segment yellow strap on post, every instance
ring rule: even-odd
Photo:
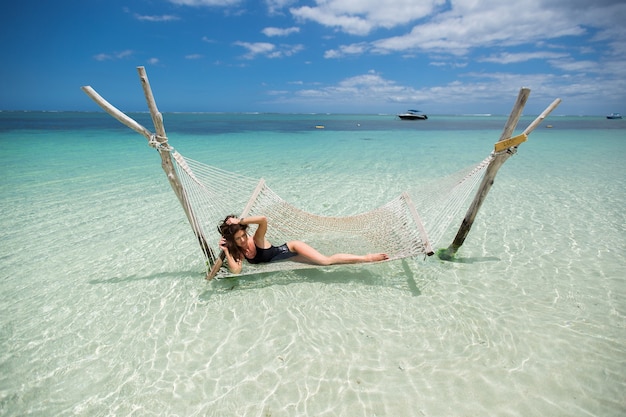
[[[496,153],[503,151],[507,149],[518,145],[526,141],[528,137],[527,134],[522,133],[520,135],[507,139],[498,142],[494,145],[494,149]]]

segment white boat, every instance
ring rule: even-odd
[[[622,115],[619,113],[612,113],[608,115],[605,117],[608,119],[622,119]]]
[[[424,120],[428,119],[427,115],[418,110],[413,110],[409,109],[411,110],[407,110],[407,112],[398,114],[396,115],[402,120]]]

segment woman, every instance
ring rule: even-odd
[[[222,236],[219,245],[225,255],[230,272],[236,274],[241,272],[244,257],[249,263],[268,263],[291,258],[295,261],[323,265],[360,263],[382,261],[388,259],[388,255],[381,253],[361,256],[349,254],[336,254],[329,256],[323,255],[307,244],[301,241],[290,241],[278,247],[272,245],[265,237],[267,230],[267,218],[263,216],[257,216],[241,218],[231,215],[225,218],[219,229]],[[251,240],[247,233],[247,229],[250,224],[259,225]]]

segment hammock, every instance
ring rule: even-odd
[[[345,217],[320,216],[303,211],[285,201],[269,188],[263,179],[254,179],[185,158],[168,144],[161,114],[158,110],[144,68],[137,67],[156,132],[151,132],[110,104],[88,85],[81,89],[107,112],[119,121],[147,138],[150,145],[159,151],[162,161],[162,166],[173,189],[182,206],[200,245],[209,273],[208,280],[216,273],[218,278],[231,275],[226,268],[220,268],[223,257],[216,246],[221,236],[217,230],[218,223],[228,214],[238,214],[242,216],[263,215],[268,218],[267,238],[276,245],[292,240],[303,240],[324,254],[343,253],[361,254],[379,252],[387,253],[390,260],[434,254],[433,246],[438,245],[451,223],[467,207],[467,212],[452,244],[438,252],[440,259],[451,259],[463,243],[500,167],[526,138],[561,101],[557,99],[518,136],[511,137],[530,93],[530,89],[522,88],[500,138],[489,156],[475,166],[445,178],[426,187],[405,192],[385,205],[367,212]],[[288,261],[254,265],[247,264],[242,274],[255,274],[288,269],[309,268],[313,265]],[[467,202],[473,194],[474,198],[468,209]],[[224,184],[228,184],[228,192],[224,192]]]
[[[256,179],[219,169],[185,157],[174,150],[172,155],[177,173],[186,196],[187,211],[193,213],[193,226],[200,241],[206,263],[210,268],[217,260],[217,250],[216,245],[220,238],[217,225],[226,215],[231,213],[243,216],[265,215],[268,220],[267,239],[276,245],[291,240],[302,240],[326,254],[341,253],[363,254],[377,252],[387,253],[390,260],[434,254],[433,245],[438,243],[452,221],[459,218],[460,211],[467,208],[468,199],[474,192],[492,158],[492,154],[475,167],[457,173],[417,193],[405,192],[386,204],[367,212],[345,217],[322,216],[306,212],[290,204],[279,196],[261,179]],[[311,268],[310,264],[286,261],[254,265],[246,264],[241,274],[256,274],[288,269]],[[217,274],[217,278],[231,276],[226,267],[222,267]],[[228,184],[228,192],[224,192],[224,184]],[[415,200],[412,195],[420,197]]]

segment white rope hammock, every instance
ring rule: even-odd
[[[468,210],[452,243],[443,251],[438,252],[440,259],[451,259],[465,240],[476,215],[490,188],[499,167],[517,150],[517,146],[560,104],[560,99],[555,100],[519,136],[511,137],[530,93],[529,88],[521,88],[514,106],[493,152],[484,160],[475,166],[430,184],[420,189],[409,190],[386,204],[368,212],[345,217],[321,216],[305,212],[286,202],[270,189],[263,180],[254,179],[185,158],[168,145],[161,113],[157,109],[144,66],[137,68],[156,133],[151,132],[110,104],[89,86],[82,87],[83,91],[108,113],[122,123],[147,138],[150,145],[159,151],[163,168],[200,244],[208,270],[217,269],[221,262],[217,246],[220,236],[216,226],[228,214],[263,215],[268,218],[268,238],[275,246],[291,240],[303,240],[326,255],[337,253],[364,254],[378,252],[386,253],[390,260],[433,254],[433,247],[440,244],[452,221],[459,218],[462,211]],[[313,265],[287,261],[256,265],[246,265],[243,274],[255,274],[288,269],[309,268]],[[231,275],[223,266],[217,273],[217,278]],[[468,208],[468,201],[474,194],[474,198]],[[229,191],[223,192],[226,184]]]
[[[341,253],[361,254],[379,252],[387,253],[390,260],[433,254],[433,248],[440,240],[452,221],[458,219],[461,211],[465,210],[491,159],[491,155],[476,166],[462,171],[429,185],[425,189],[406,192],[384,205],[367,212],[345,217],[321,216],[303,211],[285,201],[269,188],[263,179],[255,179],[207,165],[184,157],[175,150],[172,154],[176,171],[185,192],[188,212],[193,214],[192,224],[200,241],[207,267],[214,264],[218,250],[217,243],[220,237],[217,227],[227,214],[264,215],[268,220],[267,239],[277,245],[290,240],[302,240],[326,254]],[[289,261],[264,264],[245,264],[242,274],[255,274],[288,269],[311,268],[312,265]],[[223,278],[231,275],[226,267],[222,267],[216,277]],[[223,190],[228,183],[228,192]]]

